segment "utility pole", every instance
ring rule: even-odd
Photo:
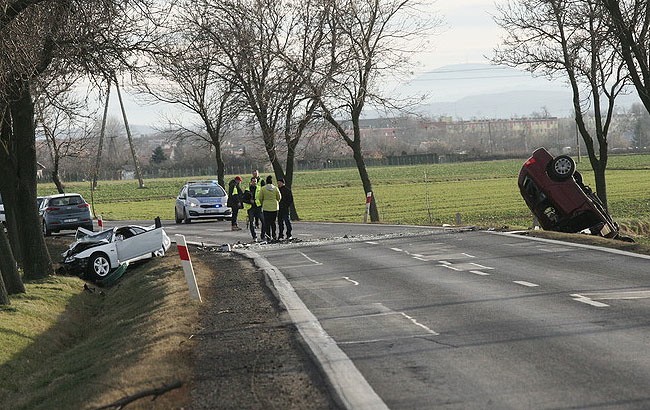
[[[131,152],[133,158],[136,176],[139,182],[139,189],[145,188],[141,173],[140,165],[135,152],[133,141],[125,110],[118,83],[115,80],[116,84],[116,88],[120,105],[124,123]]]

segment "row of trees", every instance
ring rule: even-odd
[[[333,127],[353,152],[365,193],[373,188],[365,166],[358,122],[366,104],[388,102],[372,91],[384,73],[406,68],[406,41],[422,34],[430,22],[422,19],[414,0],[362,0],[300,1],[236,0],[216,1],[88,0],[9,0],[3,1],[0,16],[0,98],[2,117],[0,165],[3,176],[0,187],[6,206],[10,248],[2,245],[2,287],[0,303],[8,303],[7,293],[24,292],[14,259],[21,266],[24,279],[35,279],[52,274],[52,264],[42,236],[36,205],[35,125],[40,115],[34,111],[34,102],[43,97],[44,105],[59,107],[57,98],[51,98],[54,84],[85,79],[101,90],[114,80],[128,74],[139,86],[142,92],[156,99],[181,105],[199,118],[200,126],[192,129],[177,127],[178,135],[204,138],[214,146],[219,182],[224,182],[221,140],[236,123],[258,130],[276,177],[283,176],[290,186],[293,176],[294,150],[308,125],[318,123]],[[279,144],[286,147],[287,161],[282,165],[278,151]],[[374,201],[371,205],[371,220],[380,220]],[[352,129],[343,125],[342,121],[352,121]]]

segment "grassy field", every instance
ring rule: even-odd
[[[532,218],[518,191],[517,175],[524,159],[483,162],[473,162],[396,167],[372,167],[368,168],[382,223],[431,225],[454,224],[458,212],[463,223],[486,227],[525,228],[531,226]],[[299,172],[295,176],[293,189],[298,211],[302,220],[317,221],[363,222],[365,197],[356,168]],[[89,183],[69,183],[66,190],[80,192],[88,201],[92,199],[95,212],[108,220],[137,219],[152,219],[157,216],[168,220],[173,219],[174,199],[186,178],[145,180],[146,189],[138,189],[137,181],[101,181],[91,198]],[[610,157],[607,177],[610,212],[621,224],[643,230],[650,220],[650,155],[626,155]],[[587,159],[583,157],[578,166],[587,184],[594,186],[594,178]],[[55,193],[54,184],[39,185],[39,195]]]

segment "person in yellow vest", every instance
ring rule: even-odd
[[[263,219],[263,239],[269,241],[277,241],[276,224],[277,215],[279,208],[279,202],[281,199],[281,195],[279,190],[273,183],[273,177],[269,175],[266,179],[266,184],[262,187],[260,187],[259,201],[262,207]]]

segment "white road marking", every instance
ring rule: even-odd
[[[457,271],[461,271],[462,269],[457,268],[450,264],[444,264],[444,263],[437,266],[445,267],[452,270]]]
[[[576,301],[580,302],[596,307],[608,307],[610,306],[606,304],[601,302],[595,301],[585,296],[578,294],[571,294],[570,296]]]
[[[379,244],[378,242],[370,241],[366,241],[367,244],[377,245]]]
[[[481,269],[493,270],[495,268],[485,266],[475,263],[470,263],[470,264],[475,266]]]
[[[410,316],[403,312],[400,312],[404,317],[408,319],[417,326],[418,326],[425,330],[430,334],[436,335],[440,334],[436,332],[424,325],[420,323],[414,318]]]
[[[392,250],[398,252],[402,252],[403,250],[399,248],[389,248]]]
[[[316,265],[321,265],[323,264],[309,257],[305,254],[301,252],[299,253],[311,262]]]
[[[478,275],[485,276],[489,276],[490,274],[488,273],[476,270],[471,270],[470,272]]]
[[[349,278],[350,277],[344,276],[346,277],[342,277],[346,280],[352,283],[356,286],[360,285],[358,284],[360,283],[356,281]]]
[[[423,258],[424,256],[425,255],[417,254],[413,253],[415,254],[411,254],[413,257],[418,258]]]
[[[421,257],[415,257],[413,258],[421,261],[427,261],[429,260]]]
[[[539,285],[534,283],[523,281],[512,281],[515,283],[523,286],[530,287],[538,287]]]
[[[464,255],[470,258],[475,258],[475,256],[465,253],[461,253]]]

